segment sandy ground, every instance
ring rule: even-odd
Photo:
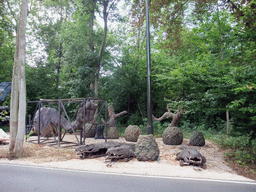
[[[180,151],[180,146],[172,146],[163,144],[162,138],[155,138],[160,151],[160,156],[158,160],[153,162],[143,162],[139,161],[135,158],[128,162],[121,162],[111,163],[109,167],[105,161],[105,157],[86,159],[80,159],[74,150],[76,146],[69,144],[61,144],[61,148],[58,148],[52,139],[41,142],[44,144],[32,144],[37,142],[37,137],[35,136],[29,138],[26,147],[27,155],[23,158],[15,160],[9,160],[6,158],[0,158],[0,163],[8,163],[17,164],[34,165],[48,167],[62,168],[82,170],[116,173],[137,174],[142,175],[163,176],[197,178],[223,180],[248,181],[256,181],[236,174],[227,164],[224,159],[224,152],[219,149],[217,145],[207,141],[205,147],[195,147],[200,153],[206,157],[206,169],[202,169],[192,166],[180,166],[178,161],[175,161],[176,153]],[[104,142],[106,140],[96,140],[93,138],[86,138],[85,144]],[[76,140],[75,135],[65,135],[64,141],[75,142]],[[0,155],[6,152],[8,145],[0,145]],[[116,140],[107,140],[124,143],[127,143],[123,137]],[[189,140],[185,138],[182,145],[187,146],[189,141]]]

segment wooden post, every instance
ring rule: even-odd
[[[227,136],[229,136],[230,132],[230,127],[229,116],[229,112],[227,109],[226,113],[227,125]]]

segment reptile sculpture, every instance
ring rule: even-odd
[[[82,106],[78,109],[76,121],[72,122],[72,123],[67,119],[63,116],[61,114],[61,119],[59,119],[59,111],[53,108],[49,107],[40,107],[40,113],[38,109],[33,120],[33,126],[32,130],[37,134],[39,134],[39,126],[40,128],[40,134],[44,136],[49,136],[53,135],[56,131],[55,127],[58,127],[60,121],[60,127],[64,129],[70,133],[72,133],[76,130],[82,130],[83,128],[84,123],[89,123],[93,122],[93,118],[98,105],[90,101],[89,101],[84,105]],[[39,119],[40,116],[40,121]]]
[[[202,167],[204,167],[204,165],[206,162],[206,158],[198,152],[195,148],[190,147],[186,147],[184,148],[180,148],[183,149],[182,151],[176,154],[176,160],[179,160],[181,166],[188,165],[194,165]]]

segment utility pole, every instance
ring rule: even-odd
[[[152,112],[151,97],[151,67],[150,50],[150,33],[149,16],[149,0],[146,0],[146,30],[147,48],[147,133],[149,134],[153,134],[152,116]]]

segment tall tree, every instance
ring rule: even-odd
[[[107,23],[110,12],[111,11],[115,8],[116,4],[116,1],[114,0],[102,0],[103,10],[103,17],[104,23],[103,36],[101,45],[98,56],[98,61],[95,66],[94,86],[94,94],[97,99],[98,95],[98,92],[99,88],[98,83],[99,85],[100,70],[102,63],[103,54],[105,50],[107,34],[108,30],[108,25]]]
[[[11,81],[12,73],[13,60],[15,48],[15,45],[13,39],[14,39],[14,35],[15,28],[11,21],[13,20],[11,14],[11,12],[8,6],[9,2],[4,1],[0,1],[0,19],[1,17],[0,26],[0,56],[1,54],[0,61],[0,82],[7,81]]]
[[[13,70],[12,84],[11,101],[10,114],[11,112],[10,119],[10,142],[9,149],[10,155],[17,158],[21,156],[23,149],[24,138],[25,132],[25,124],[26,102],[26,94],[25,71],[25,65],[26,45],[26,41],[25,36],[27,20],[28,10],[28,0],[23,0],[21,5],[20,16],[17,30],[16,45]]]

